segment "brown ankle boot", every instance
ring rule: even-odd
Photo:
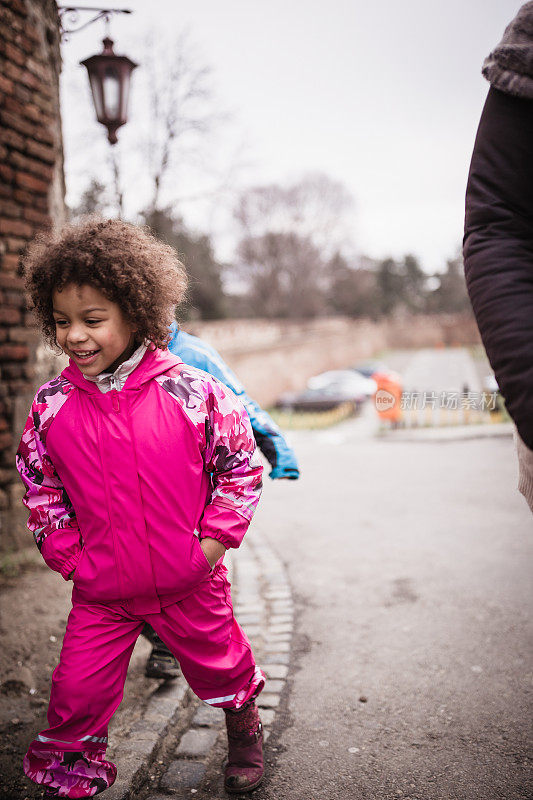
[[[248,792],[258,787],[262,780],[264,771],[263,766],[263,753],[262,749],[263,739],[262,726],[257,708],[254,702],[240,711],[225,710],[228,739],[228,761],[225,771],[225,789],[230,793],[238,794]]]

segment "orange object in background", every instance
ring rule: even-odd
[[[377,390],[374,396],[374,404],[380,420],[388,420],[394,425],[399,424],[401,417],[401,407],[402,387],[401,378],[399,374],[392,372],[377,372],[372,375],[372,379],[376,382]]]

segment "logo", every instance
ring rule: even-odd
[[[376,393],[374,399],[375,405],[378,412],[382,412],[387,411],[393,408],[396,403],[396,399],[393,394],[383,389],[379,389]]]

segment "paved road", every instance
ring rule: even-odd
[[[482,387],[476,364],[469,351],[464,348],[447,348],[442,350],[434,349],[423,349],[409,356],[402,373],[404,389],[408,391],[459,392],[468,387],[468,391],[475,392],[481,391]],[[489,367],[487,374],[491,371]]]
[[[364,416],[329,430],[292,434],[303,471],[299,483],[268,482],[248,539],[263,549],[264,536],[286,564],[297,612],[289,674],[266,748],[267,774],[264,786],[254,793],[255,800],[528,800],[533,796],[531,737],[533,640],[531,617],[533,601],[531,516],[524,501],[515,491],[516,469],[512,438],[430,441],[423,430],[417,441],[375,436],[376,422],[370,405]],[[424,390],[460,390],[473,366],[464,350],[447,353],[422,353],[405,360],[404,372],[424,381]],[[175,780],[162,784],[151,800],[167,799],[166,789],[203,800],[224,796],[220,778],[224,747],[220,740],[207,760],[206,779],[189,789],[179,789]],[[245,557],[237,571],[243,585],[263,590],[273,564],[263,558],[262,576],[250,570]],[[243,624],[251,600],[242,594]],[[170,746],[165,751],[174,760],[180,751]]]
[[[301,482],[268,484],[255,522],[287,563],[299,610],[291,688],[279,733],[272,736],[277,765],[256,800],[302,800],[368,798],[504,800],[533,797],[530,727],[532,706],[532,576],[533,535],[528,507],[515,490],[516,468],[511,438],[437,443],[382,441],[368,438],[359,420],[330,431],[294,434],[302,468]]]
[[[417,441],[374,436],[377,425],[370,405],[362,417],[330,430],[292,434],[303,468],[299,483],[268,482],[248,540],[263,552],[265,536],[286,564],[296,603],[297,617],[289,675],[266,747],[267,774],[264,786],[254,794],[255,800],[496,800],[524,800],[533,796],[530,737],[533,638],[530,619],[533,602],[531,517],[524,501],[515,492],[516,470],[512,439],[427,441],[424,430]],[[465,383],[476,392],[473,363],[465,350],[405,353],[401,370],[412,388],[424,391],[461,391]],[[176,750],[170,741],[161,769],[177,756],[149,800],[164,800],[170,787],[180,798],[194,795],[200,800],[223,797],[220,766],[225,748],[220,739],[208,756],[206,778],[180,790],[175,772],[186,737]],[[273,564],[263,558],[262,577],[251,569],[243,553],[237,568],[241,586],[263,591]],[[250,598],[241,594],[242,621],[250,617]]]

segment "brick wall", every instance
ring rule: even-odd
[[[25,298],[20,270],[20,256],[29,241],[41,227],[65,220],[63,162],[59,102],[59,74],[60,70],[59,27],[56,3],[51,0],[2,0],[0,14],[0,510],[2,525],[0,532],[0,549],[8,549],[27,539],[27,534],[22,534],[25,517],[20,503],[21,485],[14,467],[14,454],[35,388],[45,370],[37,332]],[[36,364],[41,364],[41,374],[37,374]]]

